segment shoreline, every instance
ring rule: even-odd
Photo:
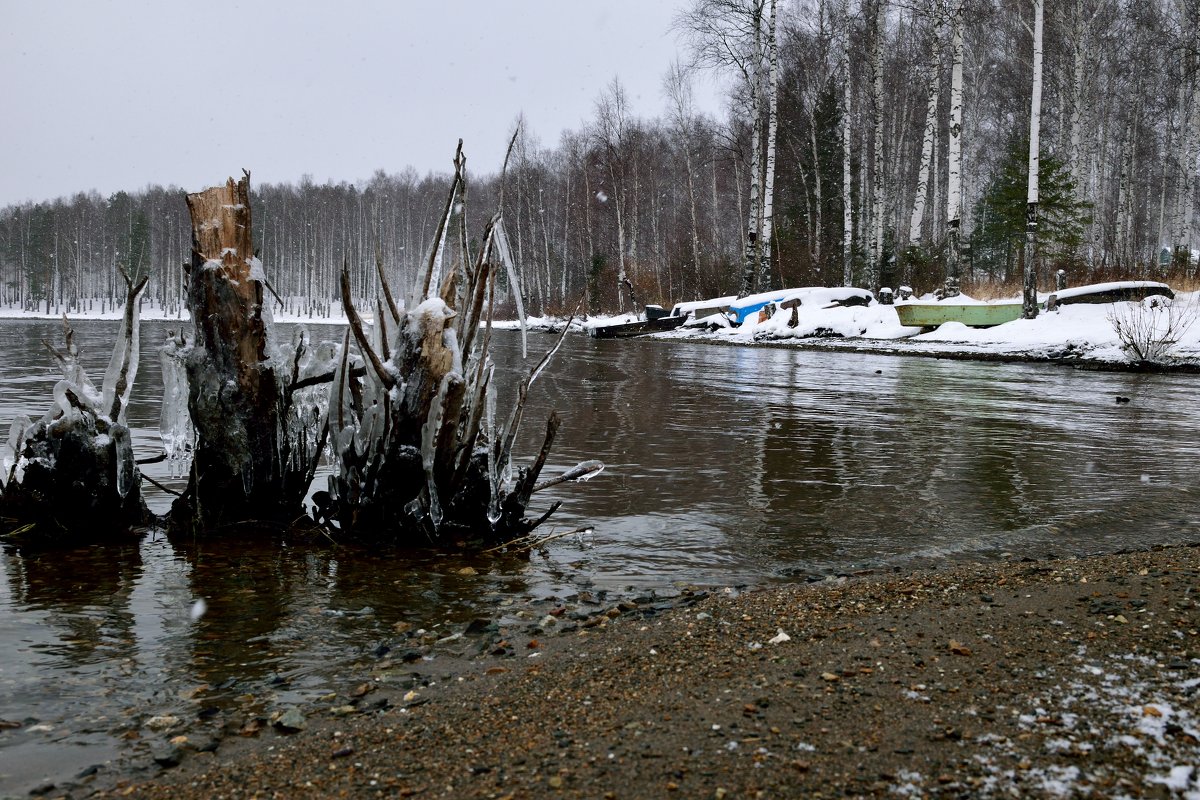
[[[1083,370],[1133,373],[1200,374],[1200,354],[1189,351],[1166,362],[1135,362],[1112,356],[1100,358],[1089,356],[1087,345],[1068,341],[1052,347],[1043,345],[1035,349],[1001,349],[994,345],[990,348],[968,342],[934,341],[915,341],[910,337],[888,338],[821,336],[780,338],[734,337],[683,328],[677,331],[646,335],[649,340],[709,344],[728,347],[751,347],[892,356],[899,356],[994,363],[1049,364]],[[278,324],[346,325],[345,317],[306,317],[288,315],[273,319]],[[61,319],[61,315],[0,309],[0,320],[23,320],[52,321]],[[563,320],[551,318],[531,318],[527,326],[529,333],[561,333]],[[170,316],[152,311],[141,316],[142,322],[186,322],[191,319],[187,314]],[[68,316],[73,321],[118,321],[121,313],[114,311],[99,315]],[[495,330],[519,330],[519,322],[512,320],[497,320],[493,322]]]
[[[891,356],[898,356],[993,363],[1034,364],[1047,364],[1082,370],[1135,373],[1200,374],[1200,360],[1181,359],[1170,363],[1145,363],[1089,358],[1065,347],[1062,354],[1023,352],[1001,352],[967,349],[955,349],[931,343],[889,339],[868,340],[830,337],[775,340],[765,339],[748,341],[711,336],[677,335],[673,333],[655,334],[650,338],[670,341],[674,340],[730,347],[738,346]]]
[[[284,735],[265,720],[227,718],[215,744],[195,735],[169,746],[169,732],[142,731],[158,754],[174,746],[179,767],[115,764],[42,793],[46,796],[186,798],[372,796],[481,797],[1108,796],[1191,797],[1200,790],[1200,702],[1200,545],[1190,544],[1079,558],[979,563],[736,591],[688,592],[669,608],[624,603],[596,607],[581,618],[547,615],[545,637],[524,626],[499,626],[476,654],[407,663],[395,656],[367,665],[325,707],[289,721],[305,729]]]

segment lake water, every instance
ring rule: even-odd
[[[532,392],[519,457],[524,464],[535,454],[547,413],[556,408],[565,417],[545,477],[589,458],[606,462],[606,472],[588,483],[562,485],[535,498],[531,512],[564,501],[545,533],[590,526],[593,534],[562,538],[529,559],[412,555],[250,537],[208,542],[170,542],[158,531],[127,543],[68,549],[0,543],[0,718],[20,726],[0,725],[0,791],[25,791],[49,775],[66,777],[134,746],[124,740],[151,714],[196,714],[190,692],[205,684],[204,704],[269,707],[310,701],[343,683],[382,644],[395,644],[398,621],[450,633],[477,616],[494,617],[510,604],[608,591],[609,597],[675,593],[681,584],[756,585],[812,575],[1020,555],[1082,554],[1200,539],[1200,403],[1195,376],[1085,372],[1045,365],[1019,365],[641,340],[599,341],[572,335]],[[45,413],[57,375],[39,342],[60,342],[60,323],[0,320],[0,425],[5,436],[12,416]],[[156,348],[168,324],[144,323],[141,367],[130,417],[139,457],[158,454],[157,421],[161,385]],[[80,321],[74,327],[91,376],[99,383],[116,333],[116,323]],[[494,334],[498,374],[509,392],[526,369],[515,332]],[[554,341],[546,335],[530,335],[530,364]],[[171,496],[145,485],[152,507],[164,511]],[[159,463],[145,468],[149,476],[180,489]],[[197,622],[188,613],[200,598],[209,611]],[[332,328],[312,327],[315,338],[340,338]]]

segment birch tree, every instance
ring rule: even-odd
[[[669,103],[669,115],[683,156],[689,212],[691,253],[691,276],[683,276],[683,292],[688,293],[690,277],[690,293],[693,299],[700,299],[699,295],[701,260],[701,250],[697,209],[697,195],[693,151],[696,125],[692,87],[686,72],[679,63],[674,62],[663,83]]]
[[[1023,315],[1026,319],[1033,319],[1038,315],[1037,298],[1036,254],[1038,215],[1038,190],[1040,141],[1040,126],[1042,91],[1043,33],[1044,17],[1043,0],[1033,0],[1034,19],[1033,38],[1033,70],[1030,121],[1030,131],[1025,260],[1024,268]]]
[[[882,51],[886,27],[886,0],[874,0],[871,9],[871,18],[873,33],[871,40],[871,96],[873,123],[872,193],[871,214],[871,226],[868,253],[869,257],[868,272],[866,280],[869,288],[876,289],[881,268],[885,212],[883,146],[884,124],[883,95],[883,70]]]
[[[842,251],[843,285],[850,286],[853,280],[853,241],[854,231],[853,222],[850,112],[851,108],[850,33],[850,0],[841,0],[841,19],[840,78],[843,90],[839,93],[842,141],[842,168],[843,172],[842,193],[843,224],[842,229]]]
[[[605,167],[611,182],[612,196],[601,201],[605,203],[611,201],[614,211],[617,233],[618,273],[616,285],[619,311],[623,312],[625,307],[622,292],[628,292],[631,307],[636,311],[636,304],[626,266],[626,211],[627,197],[626,152],[629,134],[627,122],[628,111],[625,93],[619,79],[614,77],[596,102],[597,126],[595,137],[604,155]]]
[[[959,295],[960,277],[960,231],[962,208],[962,127],[963,105],[963,68],[964,54],[963,31],[964,0],[957,0],[951,16],[952,36],[952,56],[949,131],[947,153],[948,188],[947,193],[947,274],[944,293],[948,298]]]
[[[929,178],[933,160],[934,144],[937,132],[938,110],[941,93],[941,36],[944,19],[936,8],[931,22],[930,53],[926,94],[927,98],[926,118],[914,202],[910,220],[908,242],[910,247],[919,247],[921,243],[923,223],[930,185]]]
[[[768,117],[762,219],[762,235],[759,250],[760,265],[758,287],[761,292],[770,290],[772,282],[772,248],[775,174],[776,170],[776,146],[778,126],[778,53],[776,0],[770,0],[767,39],[768,64],[767,111]]]
[[[762,111],[764,72],[763,46],[764,42],[763,22],[766,0],[695,0],[693,6],[678,16],[674,26],[685,35],[690,46],[693,66],[706,68],[733,69],[737,74],[745,91],[751,127],[748,203],[739,292],[743,295],[753,292],[756,273],[758,269],[763,217],[760,198],[763,178],[763,141]]]
[[[1178,149],[1176,153],[1176,205],[1172,230],[1175,261],[1192,275],[1190,263],[1192,220],[1197,163],[1200,152],[1200,0],[1175,0],[1181,37],[1180,46],[1178,117]]]

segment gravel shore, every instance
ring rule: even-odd
[[[323,707],[285,720],[226,719],[218,739],[161,737],[160,764],[138,773],[99,774],[43,791],[45,796],[174,798],[421,797],[506,798],[748,798],[873,796],[936,797],[1200,797],[1200,547],[1182,546],[1143,552],[1050,561],[1010,561],[884,576],[870,575],[750,591],[689,591],[669,609],[627,603],[573,616],[553,608],[536,639],[528,628],[494,628],[455,658],[387,659]]]

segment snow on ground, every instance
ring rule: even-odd
[[[986,354],[1043,359],[1070,358],[1119,363],[1127,360],[1110,317],[1116,312],[1128,311],[1138,303],[1069,304],[1029,320],[1021,319],[991,328],[971,328],[959,323],[947,323],[930,332],[900,325],[894,306],[874,304],[864,307],[802,308],[796,316],[796,326],[791,328],[792,314],[786,310],[778,310],[764,322],[752,317],[740,327],[711,330],[682,329],[662,336],[750,343],[820,338],[823,345],[840,342],[848,347],[866,347],[898,352],[977,355]],[[1176,314],[1193,323],[1180,335],[1174,354],[1179,360],[1200,363],[1200,292],[1178,294],[1175,300]]]
[[[1112,792],[1106,763],[1111,758],[1087,759],[1097,748],[1121,761],[1141,764],[1145,783],[1135,794],[1163,787],[1161,796],[1200,800],[1200,775],[1197,771],[1195,743],[1200,742],[1200,718],[1196,716],[1194,696],[1197,680],[1185,677],[1200,660],[1162,662],[1142,654],[1133,653],[1101,659],[1091,657],[1084,645],[1072,656],[1078,665],[1078,677],[1020,699],[1009,710],[1028,736],[1043,736],[1047,756],[1079,757],[1084,768],[1017,763],[1019,756],[1015,743],[1003,736],[984,735],[975,740],[991,749],[975,758],[990,775],[977,792],[983,797],[1011,795],[1015,770],[1022,769],[1025,780],[1038,786],[1044,796],[1068,797],[1089,796],[1131,796],[1126,791]],[[1153,689],[1164,675],[1168,679],[1163,690]]]

